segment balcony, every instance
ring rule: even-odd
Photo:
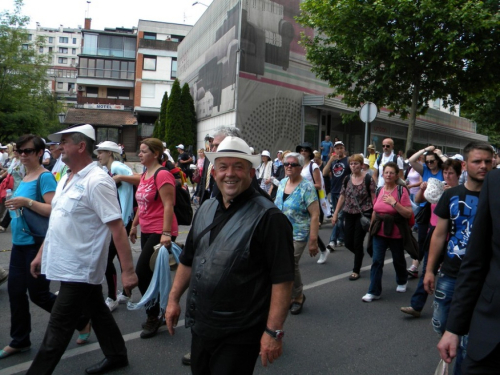
[[[177,51],[179,43],[178,42],[168,41],[153,40],[147,39],[140,39],[139,42],[139,48],[158,50],[175,51]]]
[[[103,104],[122,105],[126,107],[133,107],[134,103],[134,101],[130,99],[113,99],[102,97],[89,97],[83,96],[79,93],[77,97],[77,103],[80,104]]]

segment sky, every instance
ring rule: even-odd
[[[35,28],[38,21],[42,27],[56,28],[61,25],[71,28],[77,28],[80,24],[83,28],[88,9],[92,24],[92,29],[103,29],[107,27],[137,27],[139,19],[165,22],[182,23],[193,25],[208,7],[200,4],[191,5],[197,0],[74,0],[23,0],[22,15],[29,16],[30,20],[28,28]],[[5,10],[13,11],[14,0],[0,0],[0,13]],[[210,5],[213,0],[203,0],[203,4]]]

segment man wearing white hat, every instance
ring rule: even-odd
[[[105,357],[101,362],[86,369],[87,374],[98,374],[128,365],[127,350],[121,333],[102,297],[102,288],[109,244],[112,235],[118,252],[122,268],[122,283],[127,294],[136,286],[138,281],[134,269],[129,241],[124,227],[115,184],[112,178],[92,161],[92,154],[94,150],[95,130],[91,125],[87,124],[66,129],[49,136],[50,141],[59,142],[62,152],[62,159],[70,169],[58,185],[52,203],[52,210],[46,238],[31,266],[31,272],[34,277],[44,273],[49,280],[61,281],[60,290],[52,310],[50,320],[41,346],[27,374],[50,374],[54,371],[70,340],[79,318],[83,313],[89,317]]]
[[[282,353],[283,326],[290,305],[292,284],[294,279],[293,241],[291,224],[276,206],[252,187],[252,180],[255,175],[255,168],[260,165],[260,155],[251,155],[249,146],[240,138],[228,136],[219,144],[217,152],[210,152],[205,155],[213,164],[212,174],[220,191],[216,197],[208,200],[199,208],[185,245],[169,298],[166,315],[169,332],[173,334],[181,312],[179,301],[185,290],[189,287],[186,305],[186,327],[190,327],[192,332],[191,365],[193,374],[201,374],[210,369],[211,373],[225,373],[252,374],[259,351],[264,366],[278,358]]]
[[[190,168],[190,164],[193,162],[193,158],[185,151],[185,148],[183,144],[180,144],[176,146],[176,148],[179,154],[177,162],[178,160],[177,166],[185,173],[187,177],[191,178],[192,172]]]

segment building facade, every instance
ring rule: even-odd
[[[268,149],[273,153],[279,149],[292,149],[303,140],[310,141],[316,148],[325,134],[342,139],[350,152],[364,152],[364,125],[361,121],[348,124],[342,124],[341,113],[351,113],[356,110],[348,107],[338,98],[328,98],[331,88],[312,73],[303,48],[299,44],[300,34],[313,35],[313,30],[304,28],[296,22],[294,17],[300,13],[300,0],[214,0],[179,47],[179,64],[178,73],[181,84],[188,83],[194,99],[198,120],[198,148],[203,146],[205,136],[219,125],[239,126],[248,143],[257,150]],[[423,147],[431,142],[451,154],[458,152],[472,139],[488,139],[476,133],[474,124],[467,120],[431,107],[426,115],[418,117],[416,125],[414,147]],[[389,117],[389,110],[382,107],[378,116],[370,126],[369,139],[380,151],[383,138],[394,137],[396,150],[405,149],[408,123],[396,116]]]

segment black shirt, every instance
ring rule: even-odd
[[[331,194],[340,194],[342,187],[342,183],[345,177],[346,176],[351,174],[350,167],[348,161],[348,156],[338,160],[334,162],[330,165],[330,170],[331,174],[330,178],[331,190]]]
[[[191,159],[190,158],[189,154],[186,152],[184,152],[178,156],[178,166],[185,172],[190,169],[190,163],[182,163],[180,162],[181,160],[184,161]]]

